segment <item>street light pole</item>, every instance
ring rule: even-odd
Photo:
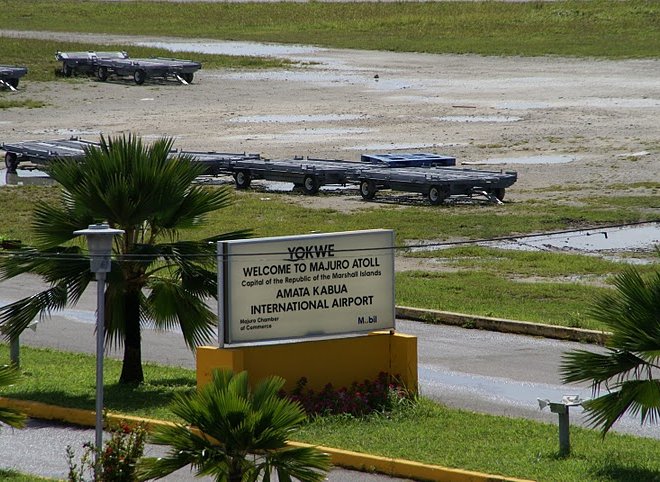
[[[74,235],[84,235],[87,239],[90,258],[90,271],[96,274],[97,290],[96,350],[96,422],[95,427],[96,431],[95,444],[96,451],[95,466],[95,476],[97,480],[100,468],[99,464],[103,441],[103,372],[105,301],[104,297],[106,273],[111,271],[111,256],[113,239],[116,234],[124,234],[124,230],[111,229],[107,223],[90,225],[87,229],[75,231]]]

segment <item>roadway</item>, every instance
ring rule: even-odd
[[[583,399],[591,396],[589,388],[584,386],[569,386],[562,384],[559,375],[559,366],[562,354],[566,351],[578,348],[599,349],[588,345],[520,335],[514,335],[402,320],[397,320],[397,331],[417,336],[420,390],[421,394],[449,406],[497,415],[526,418],[557,424],[557,415],[539,409],[537,398],[559,401],[563,395],[580,395]],[[95,354],[94,329],[95,290],[89,290],[76,307],[59,312],[38,324],[35,331],[27,330],[21,337],[21,345],[50,348]],[[177,332],[157,332],[147,328],[143,333],[143,360],[195,369],[194,355],[187,348]],[[5,450],[18,454],[18,460],[27,459],[19,454],[27,452],[37,438],[46,434],[49,430],[40,425],[26,436],[25,450],[14,451],[19,432],[5,428],[0,434],[0,457],[4,467],[12,466]],[[0,303],[5,304],[43,287],[38,280],[28,275],[0,284]],[[614,427],[616,431],[647,437],[660,438],[660,426],[641,427],[637,419],[625,418]],[[54,440],[64,439],[81,430],[64,427],[64,431],[55,427]],[[53,462],[61,470],[67,466],[64,456],[65,445],[60,440],[58,454],[62,460]],[[583,424],[580,406],[571,410],[571,424]],[[333,471],[333,477],[347,476],[346,480],[361,480],[362,475],[341,471]],[[109,351],[108,356],[121,358],[121,352]],[[33,473],[34,468],[27,466],[24,470]],[[14,440],[8,448],[8,438]],[[49,472],[40,475],[53,476]]]

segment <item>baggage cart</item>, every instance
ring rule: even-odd
[[[440,155],[432,153],[389,153],[385,154],[363,154],[360,161],[384,167],[389,167],[393,168],[400,167],[438,167],[440,166],[447,167],[456,165],[456,157]]]
[[[62,62],[62,67],[61,71],[64,76],[69,77],[79,74],[91,75],[95,75],[98,67],[97,62],[99,58],[110,59],[124,59],[129,57],[126,51],[116,52],[98,52],[94,51],[80,52],[64,52],[58,51],[56,54],[56,60]]]
[[[374,199],[378,190],[389,189],[397,191],[420,193],[426,197],[432,205],[439,205],[451,196],[460,195],[470,196],[480,194],[495,202],[500,202],[504,199],[505,189],[517,182],[517,172],[499,172],[457,168],[379,168],[371,167],[364,169],[359,169],[352,173],[352,180],[359,184],[359,190],[363,199],[368,200]]]
[[[0,146],[5,152],[5,162],[8,172],[15,172],[20,163],[29,163],[31,168],[47,165],[51,161],[59,158],[82,159],[85,154],[85,148],[89,146],[100,146],[95,142],[80,139],[76,137],[72,137],[67,139],[40,141],[25,141],[10,143],[2,143]]]
[[[112,75],[122,77],[131,76],[137,85],[141,85],[148,79],[159,78],[167,80],[173,78],[184,84],[190,84],[193,80],[195,72],[201,68],[201,63],[188,60],[165,58],[136,59],[130,58],[97,59],[97,78],[101,81],[105,81]]]
[[[13,91],[17,89],[19,82],[20,78],[26,75],[28,71],[27,67],[23,67],[4,65],[0,65],[0,87],[5,87]]]

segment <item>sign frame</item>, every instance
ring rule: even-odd
[[[386,229],[368,230],[221,241],[217,242],[218,278],[218,346],[251,346],[363,335],[375,331],[395,329],[394,231]]]

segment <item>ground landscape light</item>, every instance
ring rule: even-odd
[[[549,407],[551,412],[558,414],[559,420],[559,452],[560,456],[568,456],[570,452],[569,414],[569,408],[575,406],[581,406],[584,401],[579,395],[565,395],[560,402],[552,402],[548,399],[538,399],[539,407],[542,411],[545,407]]]
[[[90,271],[96,274],[97,288],[97,311],[96,334],[96,419],[95,428],[96,432],[95,443],[96,454],[95,465],[95,474],[98,475],[100,467],[100,454],[102,449],[103,439],[103,367],[104,345],[104,327],[105,309],[104,296],[106,273],[111,271],[111,258],[113,238],[118,234],[123,234],[124,230],[110,228],[107,223],[92,224],[86,229],[74,231],[74,235],[83,235],[87,238],[90,260]]]

